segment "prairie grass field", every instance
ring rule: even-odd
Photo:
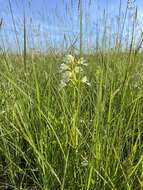
[[[118,38],[122,35],[124,23],[127,16],[123,15],[123,20],[117,34],[117,40],[111,45],[107,44],[113,36],[107,36],[106,30],[104,30],[100,45],[90,52],[84,51],[84,32],[82,27],[84,22],[82,12],[84,12],[80,6],[81,1],[79,1],[79,42],[75,48],[79,46],[78,51],[74,51],[73,47],[62,51],[62,47],[58,50],[55,48],[51,49],[46,53],[35,53],[28,51],[26,25],[24,20],[23,29],[23,53],[7,51],[5,46],[1,46],[0,57],[0,190],[111,190],[143,190],[143,75],[142,32],[140,40],[136,34],[137,8],[135,10],[135,18],[128,37],[129,47],[125,48],[125,44]],[[13,1],[9,1],[11,7]]]

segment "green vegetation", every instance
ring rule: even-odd
[[[6,184],[10,185],[13,189],[30,189],[32,185],[39,189],[108,189],[142,189],[143,171],[143,158],[142,153],[143,149],[142,145],[143,137],[142,125],[143,115],[143,84],[143,80],[142,59],[141,55],[129,58],[123,54],[119,55],[111,54],[107,54],[103,55],[86,56],[89,64],[87,72],[91,82],[91,86],[80,86],[76,89],[65,87],[62,91],[58,91],[60,79],[58,75],[59,59],[57,63],[52,58],[41,56],[33,60],[28,60],[28,68],[26,74],[19,64],[19,57],[4,55],[1,57],[0,86],[0,105],[1,109],[0,116],[0,163],[1,189]],[[108,62],[108,66],[103,64]]]
[[[21,190],[106,190],[139,190],[143,189],[143,62],[143,54],[138,52],[142,44],[142,39],[137,48],[134,43],[134,33],[132,33],[132,37],[128,51],[120,51],[121,44],[121,39],[117,39],[116,47],[109,51],[104,51],[99,48],[99,51],[89,54],[83,53],[83,36],[80,39],[80,50],[79,54],[85,58],[88,64],[85,68],[84,74],[88,78],[90,85],[80,83],[67,85],[60,89],[61,76],[59,70],[64,58],[61,54],[37,54],[28,53],[26,45],[26,32],[25,15],[24,18],[24,55],[10,53],[3,51],[0,56],[0,162],[0,189]],[[80,35],[83,35],[82,21],[80,19]],[[78,60],[80,56],[71,52]],[[79,5],[81,13],[79,18],[82,19],[82,9]],[[103,46],[107,43],[104,41]]]

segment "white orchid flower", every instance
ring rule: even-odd
[[[78,62],[78,64],[85,66],[87,66],[88,65],[85,59],[84,61],[84,58],[80,58]]]
[[[81,66],[87,66],[87,62],[83,59],[85,58],[76,59],[71,55],[70,54],[66,56],[64,60],[64,64],[63,62],[60,66],[61,80],[60,89],[61,89],[68,85],[71,80],[73,83],[79,81],[82,83],[87,85],[90,86],[90,82],[89,84],[87,77],[83,75],[84,71],[84,67]],[[81,77],[78,77],[79,76]]]
[[[64,60],[65,62],[65,63],[69,64],[74,63],[75,59],[72,55],[71,56],[70,54],[66,56]]]
[[[77,74],[83,72],[83,69],[81,67],[77,66],[76,66],[74,70],[76,74],[77,72]]]
[[[87,84],[89,87],[91,85],[88,81],[87,77],[85,75],[81,80],[81,82]]]
[[[60,70],[61,72],[65,71],[69,69],[68,65],[67,65],[64,63],[63,62],[60,66]]]

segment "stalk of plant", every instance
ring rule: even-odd
[[[80,100],[80,87],[81,83],[89,86],[90,84],[88,81],[86,76],[84,76],[84,67],[87,67],[87,63],[86,62],[83,58],[77,59],[73,56],[71,55],[67,55],[64,60],[64,64],[63,62],[60,66],[61,79],[62,77],[59,90],[61,91],[65,88],[70,88],[71,93],[73,94],[72,101],[71,101],[73,113],[70,132],[71,145],[73,148],[77,148],[78,146],[78,130],[76,126],[78,126],[78,116]]]

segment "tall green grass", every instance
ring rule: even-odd
[[[87,54],[83,50],[83,32],[82,3],[80,6],[79,26],[80,30],[80,44],[79,53],[85,57],[88,63],[86,73],[92,86],[80,85],[75,88],[66,86],[62,91],[59,91],[60,78],[59,67],[63,60],[63,56],[54,53],[53,49],[47,54],[33,54],[27,52],[26,36],[26,20],[24,15],[24,54],[14,54],[3,51],[0,56],[0,162],[0,189],[25,190],[84,190],[106,190],[110,189],[125,190],[139,190],[143,189],[143,132],[142,128],[143,122],[143,73],[142,62],[143,54],[138,52],[142,44],[142,38],[136,47],[134,35],[135,25],[133,25],[129,51],[122,51],[122,40],[124,21],[119,28],[118,38],[113,49],[108,51],[101,47],[97,47],[98,51],[91,54]],[[107,28],[105,28],[101,44],[106,47],[108,41]],[[9,0],[10,9],[12,14],[11,0]],[[22,63],[24,57],[25,71]],[[99,38],[96,42],[100,42]],[[136,22],[136,16],[134,22]]]
[[[74,92],[68,88],[59,93],[58,89],[59,79],[57,75],[57,69],[58,63],[52,64],[53,59],[41,56],[30,62],[27,73],[23,73],[23,69],[19,67],[15,56],[12,62],[12,56],[6,58],[7,63],[12,65],[11,71],[6,67],[4,59],[1,59],[1,70],[0,74],[1,82],[1,111],[0,116],[1,136],[0,140],[1,164],[1,188],[7,184],[13,189],[30,189],[33,185],[38,189],[123,189],[142,189],[142,183],[142,96],[142,55],[132,58],[135,62],[130,66],[130,70],[126,71],[128,55],[110,55],[106,54],[102,60],[99,55],[86,57],[89,61],[89,66],[87,73],[91,81],[91,87],[82,86]],[[106,68],[102,63],[103,60],[109,64]]]

